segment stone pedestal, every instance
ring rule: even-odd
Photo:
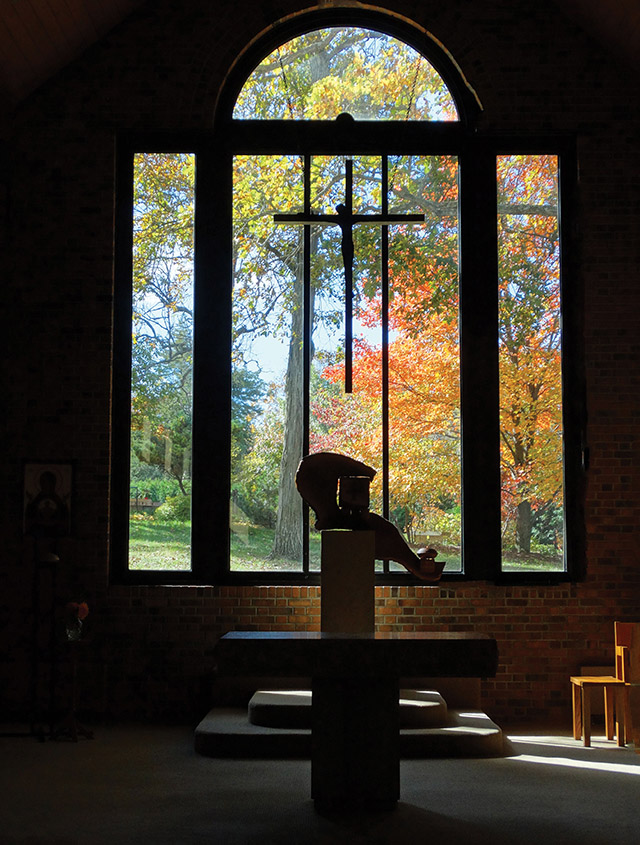
[[[399,722],[398,677],[393,673],[379,673],[368,665],[350,666],[337,664],[323,669],[312,678],[312,796],[317,806],[332,809],[356,805],[391,806],[399,799]],[[323,634],[373,636],[375,627],[374,572],[375,535],[373,531],[322,531],[321,629]]]
[[[326,633],[359,634],[373,634],[375,621],[374,598],[374,569],[375,535],[373,531],[326,530],[322,532],[321,561],[321,632]]]
[[[393,807],[400,797],[399,740],[399,704],[397,675],[387,674],[378,677],[314,676],[312,684],[311,796],[319,809],[336,810],[348,808],[372,808],[381,809]]]

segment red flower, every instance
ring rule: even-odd
[[[88,604],[85,602],[78,603],[76,602],[69,602],[66,606],[66,611],[72,616],[80,620],[84,620],[88,616],[89,612]]]

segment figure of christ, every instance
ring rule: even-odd
[[[400,564],[421,580],[433,583],[439,582],[445,562],[436,561],[437,552],[433,549],[421,548],[415,553],[405,541],[396,526],[380,515],[370,512],[361,502],[354,507],[353,502],[340,505],[338,498],[338,486],[341,478],[363,478],[371,481],[376,474],[376,470],[359,461],[339,453],[319,452],[304,457],[300,463],[296,476],[296,486],[302,498],[312,509],[316,517],[315,526],[317,530],[339,529],[373,530],[375,538],[375,559],[390,560]]]
[[[274,215],[274,222],[292,225],[315,226],[339,225],[341,233],[341,252],[344,266],[345,288],[345,313],[344,317],[345,329],[344,365],[345,369],[345,393],[352,393],[353,361],[353,272],[354,252],[353,227],[360,224],[382,226],[424,222],[424,214],[389,214],[386,210],[386,200],[382,200],[385,213],[379,214],[353,214],[353,160],[348,158],[345,162],[345,202],[335,207],[336,214],[314,214],[309,207],[302,213]],[[383,184],[387,185],[386,169],[383,178]],[[383,191],[383,197],[388,196],[386,187]],[[347,114],[345,119],[352,119]]]

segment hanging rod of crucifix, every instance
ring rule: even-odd
[[[315,214],[309,211],[301,213],[274,215],[274,222],[292,225],[338,225],[341,231],[341,249],[344,267],[345,285],[345,366],[344,387],[345,393],[352,393],[353,363],[353,266],[354,257],[353,226],[360,224],[383,226],[396,224],[424,222],[424,214],[353,214],[353,159],[346,159],[345,164],[345,202],[335,207],[336,214]],[[383,189],[384,207],[386,207],[387,185],[383,184]]]

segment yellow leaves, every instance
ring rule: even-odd
[[[333,119],[344,110],[363,119],[457,119],[455,104],[441,77],[425,58],[408,45],[388,35],[351,27],[340,27],[332,29],[317,30],[292,39],[267,56],[248,78],[237,100],[234,116],[257,118]]]

